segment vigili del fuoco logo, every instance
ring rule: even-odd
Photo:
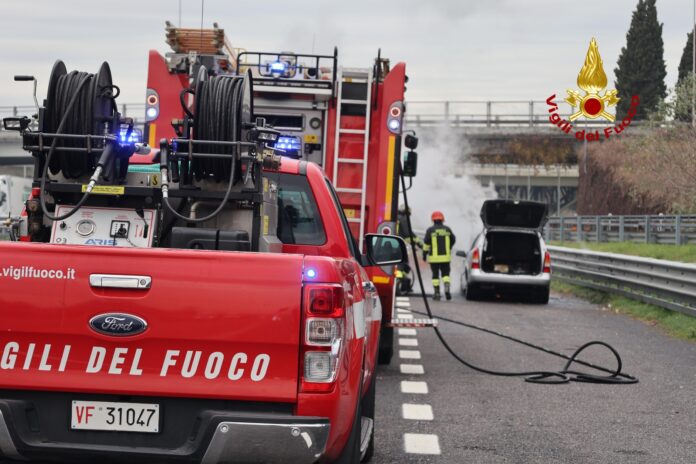
[[[611,123],[615,123],[615,116],[607,111],[619,102],[617,90],[613,89],[604,91],[607,85],[607,79],[596,40],[592,37],[586,56],[585,61],[577,78],[577,84],[584,94],[574,89],[567,89],[567,97],[563,100],[571,106],[573,112],[566,121],[558,112],[558,106],[555,101],[556,94],[551,95],[546,101],[549,107],[550,121],[566,134],[573,134],[578,140],[597,141],[603,136],[606,140],[613,135],[621,134],[631,123],[636,114],[640,98],[636,95],[632,96],[630,106],[625,118],[615,125],[595,130],[575,129],[572,123],[583,117],[590,120],[603,119]]]

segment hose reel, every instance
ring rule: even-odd
[[[185,132],[192,141],[208,141],[209,143],[197,144],[196,151],[201,155],[211,155],[207,156],[192,157],[188,160],[182,160],[178,169],[183,184],[192,184],[193,178],[197,181],[206,180],[237,183],[242,179],[241,146],[235,143],[248,141],[248,129],[253,126],[252,79],[250,71],[241,76],[220,75],[209,77],[205,67],[201,66],[191,88],[182,92],[181,101],[184,111],[187,115]],[[185,103],[185,94],[194,94],[193,111],[189,110]],[[172,165],[172,171],[177,171],[176,167]],[[223,142],[218,144],[212,142]]]
[[[121,128],[121,121],[115,102],[119,91],[112,81],[111,71],[108,63],[103,62],[96,74],[78,71],[68,72],[64,63],[59,59],[54,65],[50,76],[41,129],[43,133],[65,135],[57,138],[54,149],[55,153],[50,156],[49,169],[54,176],[60,173],[67,179],[76,179],[92,173],[96,169],[100,156],[100,151],[105,148],[105,141],[89,137],[113,136],[118,138]],[[132,153],[118,153],[103,167],[102,176],[105,182],[123,178],[126,174],[128,157]],[[88,136],[87,138],[67,136]],[[76,98],[71,107],[69,103]]]

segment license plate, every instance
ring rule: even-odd
[[[76,430],[92,430],[158,433],[160,420],[159,416],[160,412],[158,404],[112,402],[86,401],[72,401],[71,414],[71,429]]]
[[[497,264],[495,265],[494,266],[494,272],[501,273],[509,273],[509,266],[505,264]]]

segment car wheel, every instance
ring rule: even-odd
[[[384,365],[390,364],[394,352],[393,347],[393,339],[394,329],[391,327],[382,327],[381,331],[378,358],[378,363]]]
[[[550,288],[548,287],[544,287],[542,288],[537,290],[536,295],[536,302],[539,304],[548,304],[550,295]]]
[[[467,286],[467,287],[465,291],[466,293],[465,295],[467,300],[471,301],[475,301],[479,299],[480,297],[480,292],[478,288],[475,284],[471,283]]]

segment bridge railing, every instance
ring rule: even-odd
[[[643,243],[670,244],[682,245],[696,243],[696,215],[628,215],[624,216],[588,216],[550,217],[544,229],[546,240],[552,241],[567,241],[618,242],[627,241]]]
[[[123,103],[118,106],[122,116],[133,118],[136,126],[142,126],[144,121],[145,109],[145,103]],[[17,105],[13,106],[0,106],[0,120],[6,117],[17,117],[26,116],[30,117],[36,113],[36,107],[32,105]],[[0,124],[0,130],[4,130],[4,125]]]
[[[550,125],[549,119],[548,104],[542,100],[532,100],[470,101],[458,100],[446,101],[408,100],[405,117],[407,126],[429,126],[447,124],[454,126],[482,126],[486,127],[507,126],[524,126],[533,127],[539,125]],[[559,116],[567,120],[571,113],[567,110],[567,105],[563,105],[558,112]],[[590,124],[606,124],[606,122],[598,121],[591,121]]]

